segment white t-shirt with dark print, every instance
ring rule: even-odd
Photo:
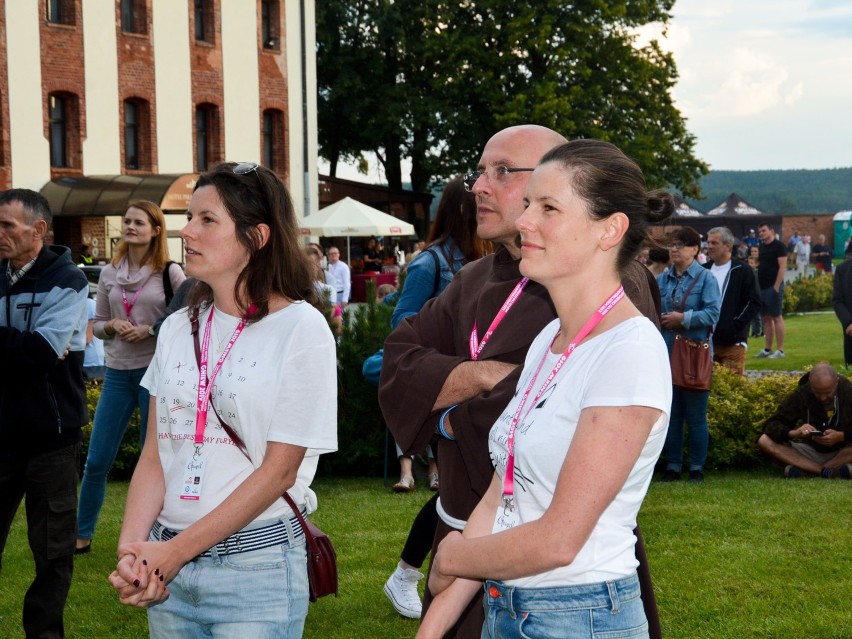
[[[616,579],[630,575],[636,567],[633,529],[655,465],[664,444],[672,398],[671,374],[666,346],[659,332],[647,318],[636,316],[582,343],[576,348],[536,405],[518,426],[515,435],[514,496],[521,523],[539,520],[550,505],[558,478],[577,427],[582,410],[589,407],[628,406],[646,406],[662,411],[622,489],[602,514],[586,543],[570,565],[532,576],[506,581],[511,585],[521,587],[555,587]],[[544,354],[547,358],[527,400],[531,403],[561,354],[550,353],[550,346],[559,328],[559,320],[553,320],[535,339],[529,350],[515,396],[490,431],[489,446],[492,461],[502,482],[506,470],[508,430],[517,406]],[[607,472],[607,458],[601,458],[598,465],[602,474]],[[578,485],[570,490],[585,491],[586,485]],[[594,482],[596,477],[590,476],[584,481]]]

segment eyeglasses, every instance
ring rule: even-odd
[[[678,250],[683,249],[685,245],[679,242],[676,242],[668,244],[666,248],[669,250]]]
[[[476,182],[482,175],[486,175],[491,182],[497,181],[503,183],[511,173],[520,172],[529,172],[534,171],[534,168],[512,168],[504,166],[493,166],[484,171],[476,170],[464,175],[463,180],[464,186],[466,191],[471,192]]]
[[[245,175],[252,172],[256,171],[260,164],[253,162],[243,162],[235,165],[232,170],[234,174],[241,175]]]

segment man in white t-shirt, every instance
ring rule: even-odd
[[[709,260],[704,266],[710,270],[718,283],[722,299],[720,316],[713,335],[714,360],[742,375],[744,375],[748,332],[752,318],[758,313],[761,306],[760,293],[754,271],[743,261],[732,259],[734,236],[727,227],[715,227],[708,232],[708,254]]]
[[[340,260],[340,250],[336,247],[331,247],[328,252],[328,272],[332,277],[332,282],[329,282],[335,287],[336,293],[337,301],[342,307],[349,303],[351,288],[351,275],[350,270],[347,264]]]

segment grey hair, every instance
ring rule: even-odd
[[[711,234],[717,234],[721,236],[722,242],[725,245],[732,247],[734,242],[734,237],[731,231],[727,227],[722,226],[718,227],[714,227],[707,232],[708,237]]]
[[[44,220],[49,228],[52,221],[52,212],[49,204],[46,198],[39,193],[28,189],[20,188],[16,188],[0,192],[0,205],[10,204],[13,202],[17,202],[21,204],[26,222],[31,225],[38,220]]]

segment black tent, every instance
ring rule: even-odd
[[[714,227],[728,227],[738,240],[748,235],[749,231],[765,223],[770,224],[780,235],[782,220],[781,216],[766,213],[749,204],[746,200],[733,192],[721,203],[704,214],[698,216],[690,215],[683,215],[677,213],[660,225],[666,230],[681,226],[687,226],[696,230],[706,239],[707,232]],[[677,206],[681,202],[689,206],[683,199],[675,196]]]

